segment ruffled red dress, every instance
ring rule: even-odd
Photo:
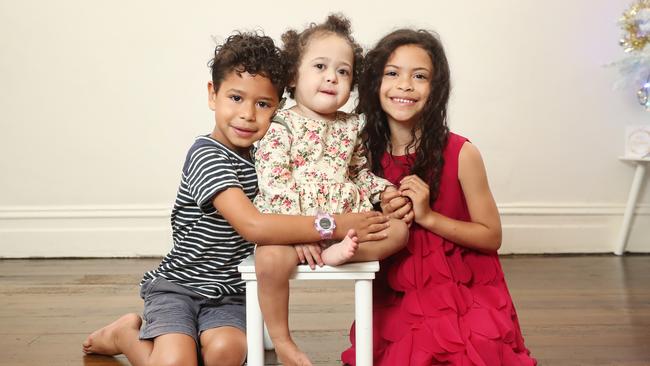
[[[487,254],[455,244],[413,223],[410,232],[410,239],[406,248],[381,263],[381,269],[374,283],[373,342],[374,366],[464,365],[491,366],[537,365],[524,343],[516,313],[497,254]],[[451,132],[444,153],[444,162],[438,197],[432,207],[435,211],[454,219],[468,221],[470,217],[458,177],[458,158],[461,147],[468,140]],[[385,178],[396,184],[409,173],[410,167],[407,157],[385,155],[382,160]],[[355,365],[354,324],[350,332],[351,347],[342,353],[341,358],[345,364]]]

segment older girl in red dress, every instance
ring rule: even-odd
[[[537,365],[524,343],[513,302],[508,290],[497,254],[501,241],[501,225],[498,211],[489,187],[484,165],[478,149],[465,138],[450,132],[445,121],[450,90],[450,75],[445,53],[439,40],[428,31],[401,29],[386,35],[367,56],[365,69],[360,82],[359,111],[367,117],[366,142],[373,170],[400,187],[397,193],[383,195],[382,204],[387,210],[411,223],[408,247],[382,263],[382,269],[375,283],[374,318],[374,366],[440,365]],[[350,339],[353,345],[342,354],[343,363],[355,365],[354,331],[352,327]]]

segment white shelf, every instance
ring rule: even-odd
[[[625,161],[640,162],[650,162],[650,157],[641,158],[637,157],[625,156],[621,156],[620,155],[619,160]]]

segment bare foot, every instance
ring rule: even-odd
[[[346,237],[340,242],[332,245],[325,249],[321,254],[324,264],[332,266],[336,266],[347,262],[356,252],[359,246],[358,239],[354,230],[350,229],[347,233]]]
[[[117,331],[123,327],[139,329],[142,323],[142,320],[138,314],[131,313],[123,316],[106,326],[91,333],[83,343],[83,352],[87,354],[98,354],[111,356],[116,355],[121,353],[116,345]]]
[[[287,366],[313,366],[307,355],[302,352],[292,340],[288,340],[286,341],[282,341],[274,342],[275,350],[277,356],[281,364]]]

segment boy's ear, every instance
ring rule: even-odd
[[[207,85],[208,97],[208,103],[209,107],[211,110],[215,110],[216,106],[215,107],[216,94],[213,83],[212,81],[208,81]]]

